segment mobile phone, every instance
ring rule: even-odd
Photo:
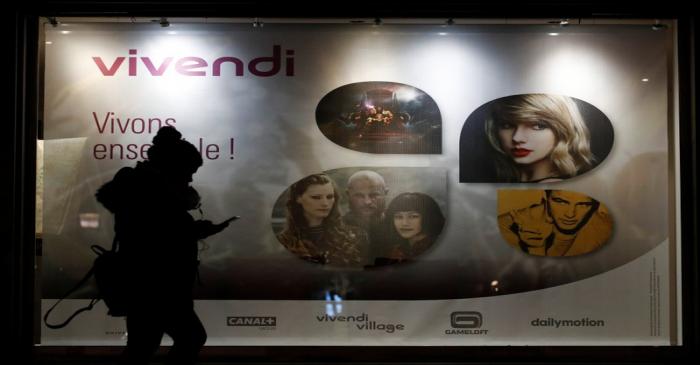
[[[224,224],[229,223],[236,220],[240,218],[240,216],[232,216],[232,217],[222,222],[221,224]]]

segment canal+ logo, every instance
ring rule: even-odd
[[[277,325],[277,317],[273,316],[228,316],[227,319],[227,326],[238,327],[247,327],[270,328],[275,328]]]

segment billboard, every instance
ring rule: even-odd
[[[311,24],[266,24],[264,30],[241,24],[173,24],[167,29],[148,24],[93,23],[46,27],[44,98],[42,308],[44,312],[88,271],[94,259],[91,244],[109,245],[114,236],[115,218],[94,195],[124,167],[137,168],[148,156],[159,129],[174,126],[196,149],[203,162],[191,181],[201,203],[188,213],[194,218],[218,222],[239,215],[225,230],[198,242],[199,283],[194,288],[197,310],[209,335],[207,345],[404,346],[539,345],[671,345],[680,344],[675,273],[677,269],[676,162],[669,71],[670,31],[654,31],[645,26],[572,26],[552,35],[549,26],[460,25],[448,28],[419,25],[363,26]],[[124,345],[126,332],[123,318],[110,317],[99,305],[60,330],[42,329],[42,345]],[[97,293],[92,282],[51,313],[59,319],[87,302]],[[144,226],[157,226],[161,217],[135,212]],[[159,187],[133,185],[131,199]]]

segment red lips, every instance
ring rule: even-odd
[[[532,150],[521,148],[512,148],[511,150],[511,154],[515,157],[524,157],[528,155],[532,152]]]

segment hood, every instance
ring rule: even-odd
[[[95,195],[98,201],[107,209],[113,213],[120,211],[122,207],[132,200],[130,198],[138,189],[137,185],[138,175],[137,169],[129,167],[124,167],[118,171],[114,178],[98,189]]]

